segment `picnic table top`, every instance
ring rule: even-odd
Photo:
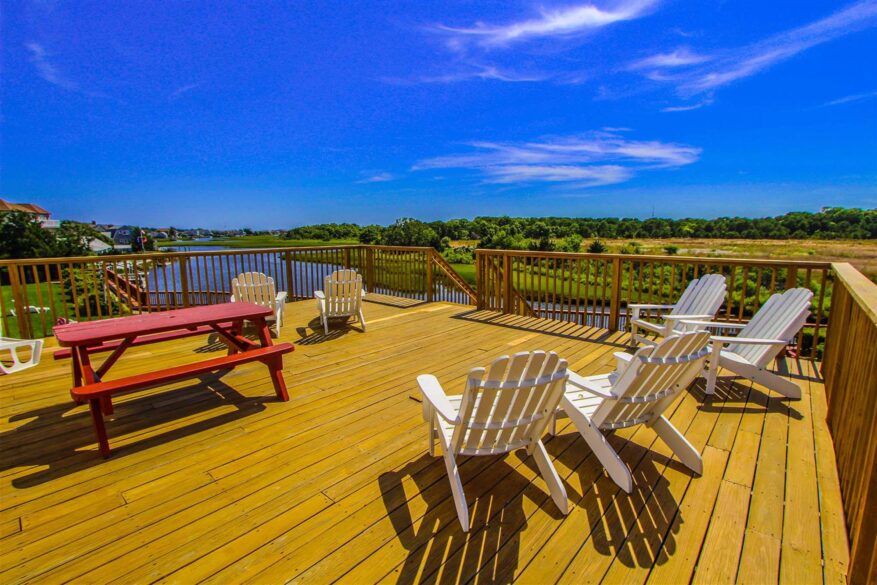
[[[186,308],[161,312],[140,314],[103,320],[76,323],[54,326],[53,331],[60,346],[65,347],[95,345],[108,341],[128,338],[141,335],[192,328],[224,322],[267,317],[272,314],[271,308],[248,303],[237,302]]]

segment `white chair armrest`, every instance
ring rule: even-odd
[[[675,307],[675,305],[655,304],[642,304],[636,303],[638,304],[628,304],[627,307],[633,309],[633,308],[640,309],[671,309]]]
[[[762,345],[769,345],[788,344],[790,340],[772,339],[744,338],[735,337],[712,336],[710,341],[714,343],[731,344]]]
[[[709,328],[740,329],[744,328],[746,324],[739,323],[706,321],[686,319],[682,322],[686,325],[690,325],[703,328]]]
[[[315,298],[323,300],[325,300],[325,296],[324,292],[320,290],[315,290],[314,293]]]
[[[677,321],[684,320],[686,321],[710,319],[715,315],[709,314],[693,314],[689,315],[667,315],[662,318],[668,321]]]
[[[568,384],[587,391],[591,393],[604,398],[615,399],[615,396],[601,388],[591,384],[589,378],[581,376],[574,372],[569,372]],[[600,377],[605,377],[605,375],[601,375]]]
[[[624,367],[631,362],[634,356],[631,354],[624,352],[616,352],[613,354],[616,360],[616,371],[620,371]]]
[[[279,292],[278,292],[275,299],[275,303],[285,303],[288,295],[287,291],[281,291]]]
[[[229,298],[229,302],[236,302],[236,299],[234,294],[231,294]]]
[[[434,408],[443,419],[453,424],[460,424],[460,420],[457,411],[449,401],[447,396],[436,377],[432,375],[425,374],[417,377],[417,381],[424,398],[424,401]]]

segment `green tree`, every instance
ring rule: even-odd
[[[607,246],[600,240],[595,238],[589,245],[587,249],[588,252],[594,254],[601,254],[607,252]]]
[[[51,231],[43,228],[38,221],[28,214],[20,212],[9,212],[0,215],[0,258],[13,259],[25,258],[46,257],[54,255],[56,245],[55,238]]]
[[[383,229],[381,226],[375,225],[370,225],[362,229],[358,238],[360,243],[365,244],[379,244],[381,241]]]
[[[401,218],[384,230],[382,240],[384,244],[395,246],[429,246],[441,250],[441,244],[439,235],[427,224],[418,220],[407,218]]]

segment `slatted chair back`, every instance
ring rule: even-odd
[[[715,315],[725,298],[727,284],[724,276],[720,274],[709,274],[691,281],[684,291],[670,314],[675,315]]]
[[[568,377],[567,362],[553,352],[534,351],[499,357],[489,368],[476,368],[470,371],[460,405],[459,416],[462,422],[456,427],[450,444],[455,453],[466,455],[488,455],[505,453],[539,441],[561,400]]]
[[[673,334],[665,338],[657,345],[642,347],[616,376],[610,392],[618,398],[611,400],[605,400],[594,413],[591,420],[602,429],[617,429],[650,422],[659,417],[681,391],[685,389],[701,371],[708,353],[709,333],[704,330]]]
[[[763,367],[782,350],[785,346],[800,330],[805,324],[810,313],[810,306],[813,295],[812,291],[805,288],[795,288],[771,296],[768,300],[756,313],[746,326],[740,330],[737,337],[749,339],[771,339],[784,340],[784,343],[772,345],[763,345],[740,343],[727,345],[726,350],[735,353],[757,367]]]
[[[326,300],[326,313],[329,317],[354,315],[359,312],[362,303],[363,281],[362,276],[354,270],[348,269],[333,272],[325,277],[323,290]]]
[[[237,302],[245,302],[267,307],[274,309],[276,301],[276,291],[274,279],[260,272],[246,272],[238,275],[232,282],[232,288],[234,297]]]

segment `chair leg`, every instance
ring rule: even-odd
[[[663,416],[659,416],[652,424],[652,428],[656,433],[671,449],[683,464],[700,476],[703,472],[703,464],[701,455],[675,427]]]
[[[714,352],[708,359],[706,367],[706,381],[705,394],[710,395],[714,394],[717,381],[719,366],[718,361],[719,359]]]
[[[329,332],[329,324],[328,317],[326,314],[322,314],[321,316],[323,323],[324,329],[324,333],[328,336]]]
[[[469,518],[467,505],[458,467],[453,454],[449,449],[443,449],[443,456],[450,483],[456,510],[463,532],[469,532]]]
[[[762,369],[757,371],[754,375],[749,376],[753,381],[790,399],[799,400],[802,394],[800,387],[793,382],[777,375],[767,370]]]
[[[569,508],[567,494],[561,479],[558,474],[549,457],[541,440],[531,444],[531,453],[535,460],[538,468],[548,487],[552,498],[559,509],[565,515],[569,513]]]
[[[367,331],[366,330],[366,322],[363,315],[362,309],[360,309],[358,313],[358,316],[361,327],[363,332]]]
[[[628,493],[632,493],[633,481],[630,472],[603,434],[579,411],[573,407],[564,409],[576,427],[615,483]]]

